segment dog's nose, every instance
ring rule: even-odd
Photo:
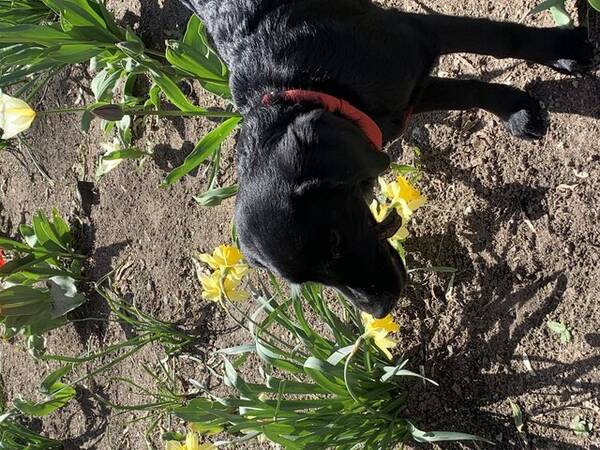
[[[372,306],[370,311],[368,311],[371,315],[377,319],[381,319],[385,317],[390,314],[390,313],[393,308],[393,303],[389,303],[385,302],[387,303],[379,303]]]

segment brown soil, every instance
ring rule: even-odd
[[[544,68],[521,62],[460,54],[443,60],[438,71],[452,77],[476,77],[526,88],[543,101],[551,113],[552,126],[546,138],[538,142],[524,142],[509,135],[494,117],[479,111],[416,117],[404,138],[388,150],[398,160],[411,161],[414,146],[422,149],[423,189],[432,202],[418,213],[414,235],[409,244],[411,267],[452,266],[459,270],[453,279],[447,274],[417,276],[397,312],[401,325],[401,350],[411,357],[411,365],[440,382],[440,388],[413,385],[410,414],[424,428],[471,432],[496,440],[500,449],[600,449],[598,432],[588,438],[578,437],[568,428],[572,418],[579,414],[600,428],[600,303],[600,227],[599,197],[600,187],[600,82],[597,76],[565,77]],[[56,207],[81,229],[81,248],[89,254],[88,274],[95,279],[128,260],[132,263],[117,287],[146,312],[204,333],[207,350],[245,341],[244,333],[233,330],[218,309],[202,301],[190,257],[228,240],[233,203],[205,210],[191,200],[206,184],[202,170],[168,190],[157,187],[167,171],[181,162],[194,142],[214,124],[204,120],[161,120],[149,122],[138,144],[155,152],[154,160],[137,169],[133,163],[125,163],[98,183],[94,182],[95,163],[106,139],[96,127],[88,134],[80,133],[78,118],[65,116],[37,123],[31,134],[37,159],[57,183],[52,187],[40,177],[28,160],[15,151],[0,153],[0,232],[10,235],[39,208]],[[158,349],[148,349],[132,363],[124,363],[80,389],[77,400],[48,419],[33,422],[32,427],[66,442],[66,448],[142,449],[144,424],[128,424],[132,416],[118,416],[94,399],[93,394],[104,395],[114,402],[128,404],[140,401],[130,390],[111,381],[111,377],[126,376],[151,387],[151,381],[141,366],[162,356]],[[181,32],[189,14],[177,1],[112,1],[108,5],[149,43],[160,45],[165,38]],[[549,16],[526,17],[536,0],[431,2],[388,0],[380,3],[420,12],[433,11],[552,26]],[[33,361],[18,343],[0,343],[1,367],[10,400],[18,393],[30,396],[51,366]],[[52,353],[75,354],[125,338],[129,331],[118,326],[79,324],[51,333],[48,344]],[[39,101],[44,108],[90,101],[90,75],[85,67],[76,67],[54,78]],[[565,345],[547,329],[546,321],[555,319],[575,328],[573,341]],[[519,404],[526,418],[526,443],[513,426],[509,399]],[[232,142],[228,142],[222,167],[222,183],[233,181]],[[96,297],[77,315],[105,318],[108,311]],[[181,373],[202,380],[203,370],[186,362]],[[214,102],[191,87],[200,103]],[[477,448],[473,445],[444,444],[442,448]]]

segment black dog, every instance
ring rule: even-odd
[[[513,135],[524,138],[541,138],[547,127],[546,115],[538,102],[524,92],[508,86],[469,80],[442,79],[429,75],[440,54],[464,52],[523,59],[548,66],[567,74],[590,68],[594,51],[584,29],[537,29],[514,24],[455,17],[410,14],[380,7],[367,0],[182,0],[204,21],[217,49],[231,70],[231,85],[236,105],[245,117],[236,152],[240,186],[236,207],[236,225],[244,254],[251,263],[268,268],[294,283],[314,281],[338,288],[360,308],[380,318],[390,312],[400,295],[407,276],[401,260],[386,240],[399,228],[398,217],[392,216],[381,225],[374,221],[363,197],[371,181],[386,170],[390,162],[387,154],[373,149],[379,139],[388,142],[400,134],[410,113],[481,108],[499,116]],[[337,98],[337,106],[326,103],[324,93]]]

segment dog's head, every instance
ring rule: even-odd
[[[240,173],[240,187],[236,207],[236,224],[242,250],[251,264],[267,268],[294,283],[316,281],[337,288],[359,308],[378,317],[386,316],[399,298],[406,280],[406,271],[397,253],[387,241],[400,227],[400,218],[392,214],[384,223],[378,224],[370,212],[366,199],[373,182],[389,165],[389,158],[385,153],[374,150],[362,131],[348,120],[322,110],[298,106],[285,108],[278,106],[279,111],[259,112],[246,119],[238,145],[238,166]]]

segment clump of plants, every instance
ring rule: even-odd
[[[67,314],[82,305],[87,299],[78,291],[78,284],[82,278],[81,269],[81,262],[85,257],[75,252],[73,237],[68,224],[54,209],[51,217],[47,217],[41,210],[34,216],[31,225],[21,225],[19,228],[23,242],[0,236],[0,324],[2,328],[1,335],[7,340],[21,334],[25,339],[27,346],[34,355],[39,356],[44,352],[44,334],[67,323]]]
[[[222,380],[230,389],[230,395],[220,395],[199,385],[202,394],[185,405],[173,409],[174,414],[189,423],[192,430],[200,433],[226,435],[227,439],[214,441],[215,446],[235,445],[253,439],[266,439],[289,449],[350,449],[355,448],[390,449],[411,439],[421,443],[451,440],[482,440],[475,436],[461,433],[423,432],[406,415],[406,391],[414,387],[414,379],[435,385],[434,381],[407,369],[408,360],[394,358],[391,351],[398,344],[391,336],[400,329],[391,316],[381,319],[357,311],[343,296],[329,293],[318,284],[305,284],[291,292],[274,277],[269,275],[269,281],[243,287],[243,280],[248,270],[238,249],[231,246],[219,246],[212,255],[201,255],[199,259],[208,266],[208,273],[200,276],[205,298],[220,303],[235,321],[247,330],[250,341],[239,346],[218,350],[222,363]],[[404,176],[400,175],[392,183],[380,180],[381,194],[371,207],[375,216],[380,221],[393,210],[397,210],[403,219],[401,231],[391,239],[400,250],[408,234],[408,225],[413,213],[427,201]],[[251,371],[256,376],[256,362],[260,362],[260,382],[248,382],[242,375],[241,370]],[[250,297],[257,305],[249,314],[239,303]]]
[[[195,16],[190,17],[185,34],[179,39],[167,40],[164,50],[148,48],[130,28],[119,25],[100,0],[40,0],[31,2],[0,1],[0,127],[2,131],[0,147],[10,147],[10,140],[15,138],[26,144],[24,134],[36,119],[58,114],[81,114],[82,129],[87,131],[94,117],[101,119],[101,127],[107,134],[108,142],[101,146],[104,152],[98,158],[97,179],[101,178],[125,160],[142,160],[152,156],[151,152],[138,149],[133,143],[134,121],[149,116],[169,117],[182,116],[210,117],[223,120],[214,130],[200,140],[182,164],[165,177],[162,186],[168,188],[204,163],[209,162],[207,190],[194,198],[203,206],[214,206],[237,192],[236,186],[218,187],[216,181],[219,168],[221,144],[232,134],[242,117],[232,109],[228,68],[210,46],[202,22]],[[66,66],[87,63],[95,75],[90,85],[96,101],[83,107],[66,106],[57,109],[36,111],[29,105],[42,87]],[[220,98],[227,108],[207,107],[194,104],[183,92],[179,84],[184,80],[195,81],[206,91]],[[31,150],[29,155],[44,178],[49,179],[38,165]],[[150,86],[146,89],[140,88],[139,79],[145,79]]]

